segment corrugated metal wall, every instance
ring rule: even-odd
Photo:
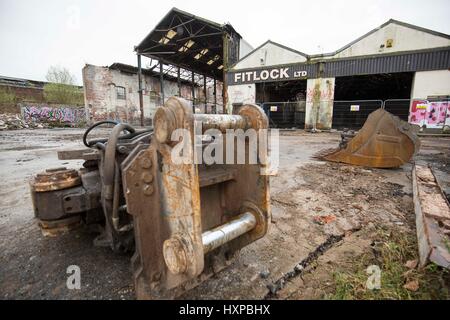
[[[440,70],[450,68],[450,49],[425,52],[420,52],[407,54],[383,56],[366,58],[348,59],[335,61],[325,62],[324,65],[323,77],[334,77],[356,75],[372,74],[421,71],[432,70]]]
[[[293,76],[296,71],[307,71],[307,78],[325,78],[345,76],[389,73],[440,70],[445,70],[450,68],[450,46],[442,49],[436,49],[418,52],[378,56],[327,60],[307,63],[301,63],[281,66],[261,67],[257,67],[250,69],[245,69],[229,72],[227,76],[230,85],[246,83],[263,82],[254,80],[246,81],[239,80],[235,81],[234,74],[252,71],[271,70],[283,67],[289,68],[290,78],[282,80],[298,80]],[[274,81],[270,79],[266,81]]]

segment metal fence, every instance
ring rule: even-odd
[[[337,129],[348,128],[358,128],[362,127],[368,116],[372,112],[378,109],[383,107],[383,100],[347,100],[345,101],[333,101],[333,108],[332,127]]]
[[[411,101],[410,99],[389,99],[384,101],[383,106],[385,110],[399,117],[404,121],[408,121],[410,109]]]
[[[450,106],[449,99],[443,98],[438,98],[434,99],[400,99],[374,100],[361,100],[339,101],[334,101],[333,106],[333,114],[332,127],[338,129],[347,128],[358,129],[362,127],[369,114],[379,108],[383,108],[387,111],[407,122],[418,125],[425,129],[439,130],[446,131],[450,125]]]
[[[305,120],[306,100],[299,100],[301,101],[287,102],[266,102],[259,104],[263,109],[267,115],[269,120],[269,126],[276,128],[304,128],[305,124]]]

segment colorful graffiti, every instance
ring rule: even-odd
[[[25,121],[40,122],[56,122],[74,125],[78,125],[86,121],[86,113],[84,107],[66,107],[68,106],[55,107],[43,105],[26,105],[21,107],[22,115]]]
[[[450,105],[449,101],[440,101],[432,102],[425,100],[414,100],[411,105],[410,117],[409,122],[413,124],[416,124],[422,127],[424,126],[427,128],[442,128],[450,123]]]

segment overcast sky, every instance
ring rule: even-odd
[[[450,0],[347,0],[343,1],[309,0],[269,0],[248,1],[240,0],[205,1],[135,0],[122,1],[110,0],[87,1],[43,0],[0,0],[0,75],[38,80],[44,80],[48,67],[52,65],[58,65],[66,67],[75,75],[78,83],[82,84],[81,71],[84,64],[109,65],[114,62],[119,62],[136,65],[136,58],[133,49],[153,28],[172,7],[178,8],[219,23],[229,22],[255,48],[268,39],[309,54],[322,53],[336,50],[392,18],[448,34],[450,34]]]

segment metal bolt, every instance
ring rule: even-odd
[[[145,169],[149,169],[152,165],[152,163],[151,159],[144,157],[140,160],[141,167]]]
[[[152,174],[148,172],[144,172],[142,175],[142,180],[146,183],[151,183],[153,180],[153,176]]]
[[[163,244],[163,254],[166,265],[171,272],[175,274],[179,274],[184,273],[187,269],[188,265],[188,261],[186,251],[182,242],[176,236],[167,240]]]
[[[145,184],[143,188],[143,191],[144,195],[149,196],[153,194],[154,190],[153,186],[149,184]]]

